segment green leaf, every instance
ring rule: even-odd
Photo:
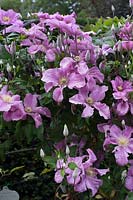
[[[25,166],[21,166],[13,168],[10,172],[10,174],[16,171],[23,169]]]
[[[68,165],[68,166],[71,170],[75,170],[73,169],[77,168],[77,165],[73,162],[70,162]]]

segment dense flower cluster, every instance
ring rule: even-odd
[[[82,117],[87,122],[88,127],[83,126],[81,130],[90,132],[92,124],[88,125],[92,119],[97,126],[97,131],[105,133],[105,139],[93,140],[94,135],[90,134],[85,141],[81,140],[79,144],[77,135],[71,134],[72,142],[68,144],[68,131],[65,126],[64,134],[65,139],[53,146],[59,154],[55,170],[55,180],[58,184],[64,181],[73,186],[75,192],[84,192],[89,189],[92,191],[92,197],[96,194],[103,182],[99,177],[110,173],[109,169],[99,169],[100,163],[96,164],[97,159],[94,152],[98,153],[96,141],[103,144],[102,157],[97,160],[102,162],[104,157],[104,153],[112,153],[116,161],[116,165],[128,168],[127,175],[125,181],[125,186],[128,190],[133,191],[133,164],[131,160],[133,153],[133,122],[132,118],[133,112],[133,90],[132,71],[127,77],[127,65],[131,65],[132,70],[133,58],[131,55],[133,51],[133,22],[127,22],[121,27],[117,34],[119,41],[113,35],[113,45],[107,44],[98,45],[94,42],[90,32],[84,32],[76,22],[76,17],[75,13],[64,16],[58,13],[51,14],[39,12],[32,15],[37,18],[37,22],[32,22],[27,27],[21,19],[21,15],[11,10],[7,11],[0,9],[0,23],[2,36],[7,38],[3,43],[6,52],[11,55],[12,60],[19,55],[20,50],[25,50],[27,57],[27,61],[30,57],[30,63],[27,68],[31,73],[30,77],[40,81],[39,89],[32,94],[32,92],[26,92],[22,95],[21,91],[14,95],[11,91],[8,91],[8,84],[2,83],[0,94],[0,110],[3,114],[4,121],[11,121],[28,120],[29,117],[33,118],[36,128],[43,124],[42,115],[51,118],[52,108],[56,105],[64,109],[66,105],[69,105],[71,115]],[[108,60],[110,56],[117,60],[114,65],[119,64],[119,68],[123,70],[123,74],[116,67],[116,72],[112,74],[107,72],[107,68],[110,63]],[[49,108],[44,106],[37,106],[44,93],[46,98],[50,94],[52,99]],[[9,79],[13,80],[13,74],[8,66],[7,73]],[[70,148],[76,146],[77,150],[73,156],[70,155]],[[17,40],[8,41],[12,33],[16,34]],[[42,90],[41,84],[44,84],[43,94],[39,94]],[[84,150],[87,146],[88,155],[84,154]],[[38,67],[39,63],[44,62],[44,66]],[[97,132],[96,139],[101,136]],[[35,70],[31,67],[34,62]],[[92,140],[92,145],[87,142]],[[59,110],[59,114],[65,110]],[[129,5],[132,7],[132,0]],[[88,143],[90,146],[88,149]]]

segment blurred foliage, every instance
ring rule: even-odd
[[[111,16],[112,18],[113,14],[111,8],[112,4],[115,8],[115,12],[113,13],[117,16],[125,16],[130,13],[128,12],[130,11],[129,6],[129,0],[107,0],[109,1],[103,0],[0,0],[0,4],[1,8],[6,9],[4,10],[13,9],[23,14],[23,16],[27,16],[27,13],[33,12],[37,12],[41,11],[51,13],[59,12],[62,14],[68,14],[74,11],[77,15],[81,17],[82,14],[84,20],[85,17],[98,17],[102,16],[104,17]]]

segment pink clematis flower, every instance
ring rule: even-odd
[[[84,77],[83,77],[79,74],[73,72],[72,74],[69,70],[70,69],[57,68],[59,69],[55,68],[57,69],[49,69],[43,72],[43,76],[41,80],[45,82],[45,88],[46,92],[49,92],[53,87],[57,87],[54,90],[53,95],[53,99],[58,102],[61,102],[63,99],[63,89],[67,87],[70,89],[76,88],[80,88],[84,86],[85,85],[85,81]]]
[[[77,94],[70,98],[69,101],[70,102],[74,104],[80,104],[84,106],[85,107],[82,113],[82,117],[87,118],[92,116],[94,112],[94,108],[97,109],[100,115],[101,117],[102,115],[105,119],[109,119],[110,117],[110,112],[109,108],[106,104],[99,102],[102,101],[105,97],[105,93],[108,89],[108,87],[106,86],[101,86],[95,85],[93,88],[90,81],[90,84],[87,85],[79,90],[79,94]]]
[[[8,87],[7,85],[3,87],[0,92],[0,111],[3,112],[5,111],[6,112],[10,110],[12,106],[17,104],[21,102],[20,100],[20,96],[18,95],[13,95],[11,91],[7,91]]]
[[[113,88],[114,93],[113,94],[114,98],[118,100],[119,99],[124,100],[122,101],[127,101],[128,99],[127,95],[129,92],[133,92],[133,87],[131,82],[127,81],[123,81],[121,77],[119,76],[118,76],[115,78],[116,79],[111,81]]]
[[[42,106],[37,107],[37,98],[40,96],[36,95],[33,95],[29,93],[28,95],[27,93],[24,99],[24,108],[26,115],[28,115],[32,117],[34,119],[36,128],[38,128],[42,123],[42,119],[41,115],[45,115],[45,116],[50,118],[51,116],[51,114],[48,108],[46,107],[40,107]]]
[[[101,176],[106,174],[109,170],[107,169],[98,169],[94,167],[93,168],[93,164],[97,159],[95,155],[91,149],[87,149],[87,151],[89,155],[84,155],[86,156],[71,158],[73,157],[68,158],[67,163],[68,166],[65,171],[67,178],[68,183],[74,185],[74,190],[78,192],[84,192],[88,190],[86,189],[90,189],[92,192],[92,196],[94,196],[97,192],[99,188],[102,184],[102,180],[101,180],[96,176]],[[74,163],[75,168],[71,168],[71,164]],[[86,159],[86,161],[83,160]]]
[[[118,126],[114,125],[112,125],[110,129],[110,133],[108,135],[105,139],[104,144],[104,146],[108,146],[110,144],[116,145],[116,146],[113,151],[113,153],[115,153],[116,162],[120,165],[123,166],[127,164],[128,164],[128,156],[133,153],[133,137],[132,139],[133,128],[129,127],[125,127],[124,131],[123,129],[122,131]]]
[[[0,24],[3,25],[9,25],[13,24],[17,22],[19,17],[20,17],[20,14],[15,12],[11,9],[6,11],[1,9],[0,10]]]

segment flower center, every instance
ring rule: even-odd
[[[26,112],[31,113],[32,112],[32,108],[30,107],[26,107],[25,110]]]
[[[87,169],[86,172],[87,175],[93,177],[97,174],[96,173],[95,169],[90,167],[90,168]]]
[[[4,22],[6,22],[10,21],[10,18],[8,16],[4,16],[3,19]]]
[[[123,87],[121,86],[119,86],[117,87],[118,91],[122,91],[123,89]]]
[[[77,63],[78,62],[80,61],[80,56],[75,56],[74,59]]]
[[[86,102],[90,105],[92,105],[94,101],[93,100],[91,97],[88,97],[86,100]]]
[[[12,101],[12,97],[9,95],[2,95],[2,97],[3,101],[7,103],[11,103]]]
[[[59,83],[61,86],[65,86],[67,83],[67,78],[65,77],[63,77],[59,79]]]
[[[128,144],[129,142],[129,139],[122,136],[122,137],[119,138],[118,143],[119,146],[124,146],[125,148]]]

